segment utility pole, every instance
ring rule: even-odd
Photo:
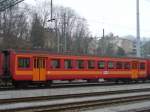
[[[53,18],[53,1],[51,0],[51,21]]]
[[[66,30],[66,13],[64,13],[64,50],[66,53],[67,49],[67,43]]]
[[[104,40],[105,32],[104,27],[103,29],[103,38]]]
[[[104,49],[105,49],[104,45],[105,47],[104,43],[105,45],[104,41],[105,33],[104,27],[103,29],[102,33],[103,31],[102,42],[102,47],[101,45],[102,49],[102,51],[101,52],[103,56],[105,53]]]
[[[58,32],[57,19],[55,19],[55,28],[57,41],[57,51],[59,54],[60,50],[60,39],[58,33]]]
[[[47,21],[49,22],[50,20],[50,22],[55,21],[55,30],[57,41],[57,51],[59,54],[60,50],[60,39],[58,35],[58,29],[57,22],[58,22],[57,18],[53,18],[53,1],[51,0],[51,19]]]
[[[139,7],[139,0],[136,0],[136,11],[137,15],[136,13],[137,21],[137,27],[136,25],[137,29],[137,35],[136,48],[137,52],[136,53],[137,57],[141,57],[141,48],[140,43],[141,45],[140,40],[140,20]]]

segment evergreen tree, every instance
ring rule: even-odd
[[[44,27],[43,27],[41,22],[40,19],[36,13],[33,15],[32,27],[31,30],[31,41],[34,48],[43,48],[44,46]]]

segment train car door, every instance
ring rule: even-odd
[[[42,57],[34,57],[33,62],[33,81],[45,81],[46,79],[46,58]]]
[[[132,65],[132,70],[131,68],[132,72],[131,77],[133,79],[137,79],[138,77],[138,61],[133,61],[131,65]]]

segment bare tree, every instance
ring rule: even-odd
[[[58,47],[60,52],[68,52],[83,53],[87,53],[88,51],[88,43],[90,39],[89,38],[89,31],[88,26],[86,20],[82,18],[73,10],[71,8],[58,6],[54,6],[53,15],[53,21],[48,22],[48,20],[50,20],[51,11],[50,10],[50,1],[44,0],[46,1],[37,2],[37,4],[34,9],[33,7],[32,14],[32,15],[35,13],[38,15],[36,16],[40,18],[40,26],[43,27],[43,33],[44,33],[42,38],[45,39],[44,45],[41,46],[43,46],[54,51],[58,50]],[[35,38],[32,33],[31,35],[32,39]],[[34,30],[32,27],[33,24],[31,24],[32,31],[31,32]],[[33,16],[31,16],[32,20],[33,21],[34,21]],[[31,40],[32,42],[33,44],[33,40]],[[43,44],[43,41],[39,41],[42,42]]]
[[[28,45],[26,44],[28,44],[27,40],[29,32],[28,31],[28,24],[26,20],[27,19],[25,15],[25,10],[20,10],[19,6],[15,6],[17,7],[14,7],[3,12],[1,12],[0,17],[0,31],[1,41],[4,41],[1,44],[1,48],[17,48],[28,47]],[[23,42],[24,40],[24,44],[16,44],[19,42]]]

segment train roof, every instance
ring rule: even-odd
[[[129,57],[125,56],[112,56],[104,55],[106,56],[96,55],[91,55],[87,54],[89,55],[85,54],[74,54],[69,52],[63,53],[59,53],[46,50],[3,50],[3,52],[10,52],[21,53],[25,54],[23,53],[33,54],[37,54],[50,55],[65,56],[77,56],[81,57],[81,56],[85,57],[89,57],[102,58],[118,58],[125,59],[123,58],[128,59],[140,59],[145,60],[146,59],[150,59],[150,58],[138,57],[131,57],[127,56]]]

